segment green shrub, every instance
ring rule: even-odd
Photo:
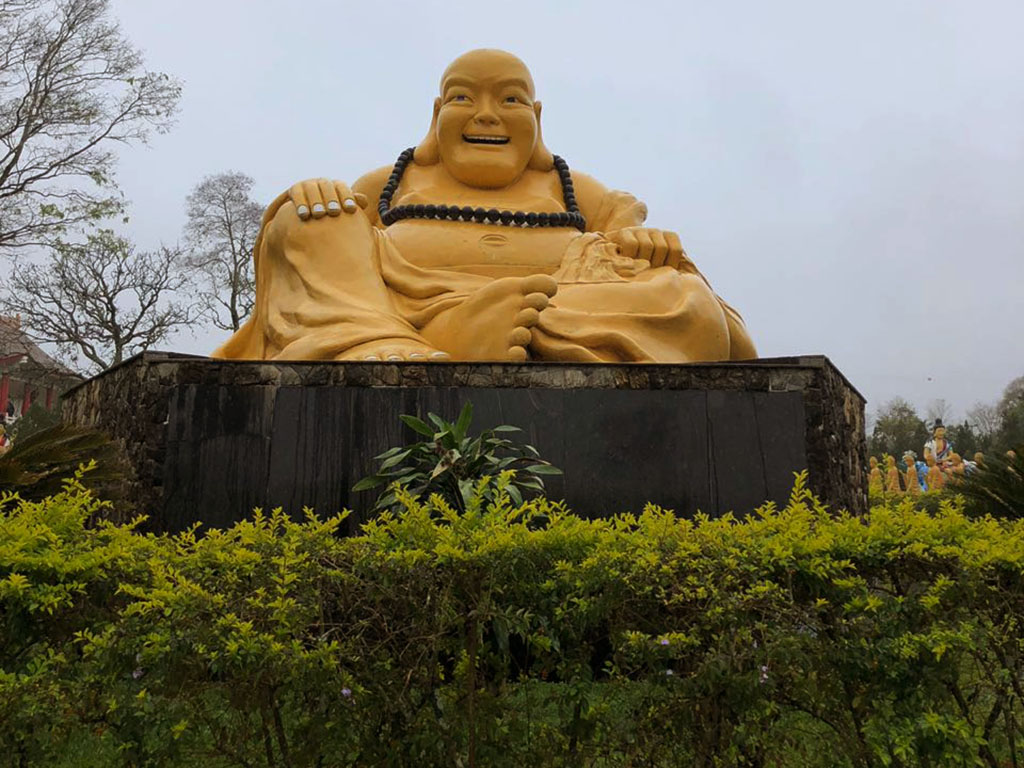
[[[292,520],[276,511],[223,530],[155,537],[96,520],[96,504],[78,482],[39,504],[6,499],[0,517],[0,757],[14,765],[391,766],[1008,766],[1021,749],[1024,522],[967,518],[954,501],[930,515],[905,502],[876,507],[863,519],[831,516],[805,491],[801,477],[785,509],[767,505],[746,519],[682,520],[655,508],[606,520],[582,520],[542,498],[514,506],[505,474],[472,495],[461,515],[438,498],[426,505],[400,493],[403,511],[386,514],[351,539],[336,536],[342,518]]]

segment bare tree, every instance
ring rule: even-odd
[[[167,75],[145,71],[142,58],[108,17],[109,0],[0,0],[0,251],[28,245],[49,243],[72,227],[116,214],[124,207],[113,179],[115,145],[146,141],[152,131],[167,129],[181,93],[179,84]]]
[[[967,420],[980,436],[988,443],[998,432],[1002,422],[999,407],[995,405],[978,402],[967,411]]]
[[[72,364],[91,372],[105,369],[166,339],[173,330],[190,322],[193,311],[174,294],[188,286],[188,274],[181,269],[181,251],[164,247],[152,252],[137,252],[131,243],[108,230],[101,230],[89,236],[84,244],[56,244],[41,264],[28,265],[14,270],[0,299],[0,308],[5,314],[21,316],[21,323],[38,342],[55,344]]]
[[[939,398],[930,402],[927,407],[926,414],[928,422],[932,423],[940,419],[944,423],[949,421],[952,413],[952,406],[943,398]]]
[[[186,239],[189,245],[188,265],[195,270],[199,286],[198,297],[204,315],[219,329],[236,331],[250,313],[255,299],[252,249],[260,227],[263,206],[249,198],[254,179],[240,172],[227,172],[204,178],[187,197],[187,212]]]

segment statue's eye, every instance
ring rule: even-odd
[[[515,96],[508,96],[505,100],[506,103],[518,103],[519,99]]]
[[[457,94],[452,97],[453,102],[454,101],[467,101],[468,99],[467,95],[461,94]]]

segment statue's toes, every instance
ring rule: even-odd
[[[527,349],[523,346],[517,345],[509,348],[507,354],[507,359],[512,362],[525,362],[528,357]]]
[[[515,327],[509,335],[508,342],[510,347],[517,346],[527,346],[532,339],[532,334],[528,327]]]
[[[549,304],[550,298],[547,294],[540,292],[526,294],[523,298],[522,306],[525,308],[531,308],[539,312],[545,309]]]
[[[523,278],[521,285],[522,293],[527,294],[540,293],[550,297],[556,294],[558,285],[556,280],[548,275],[535,275]]]
[[[535,326],[539,322],[540,316],[538,309],[531,307],[526,307],[519,312],[514,319],[513,325],[517,327],[528,328]]]

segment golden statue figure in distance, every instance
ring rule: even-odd
[[[541,137],[541,108],[529,70],[515,55],[495,50],[476,50],[459,57],[444,71],[428,134],[417,147],[402,152],[396,164],[370,172],[351,184],[319,178],[298,183],[269,205],[255,246],[256,302],[248,322],[213,354],[218,357],[258,359],[658,362],[709,361],[756,358],[756,351],[740,316],[717,296],[684,251],[675,232],[645,227],[646,207],[630,194],[610,190],[548,151]]]
[[[883,492],[883,480],[881,471],[878,465],[878,459],[872,455],[869,459],[870,470],[869,475],[869,491]]]
[[[904,477],[905,492],[910,495],[919,495],[921,491],[920,482],[916,465],[916,454],[912,451],[906,451],[903,456],[903,461],[907,468]]]
[[[886,455],[885,458],[887,466],[886,479],[886,491],[890,493],[901,493],[900,472],[896,464],[896,459],[890,455]]]
[[[929,491],[941,490],[944,486],[946,482],[945,474],[937,464],[933,453],[927,453],[926,462],[929,468],[926,478],[927,487]]]

